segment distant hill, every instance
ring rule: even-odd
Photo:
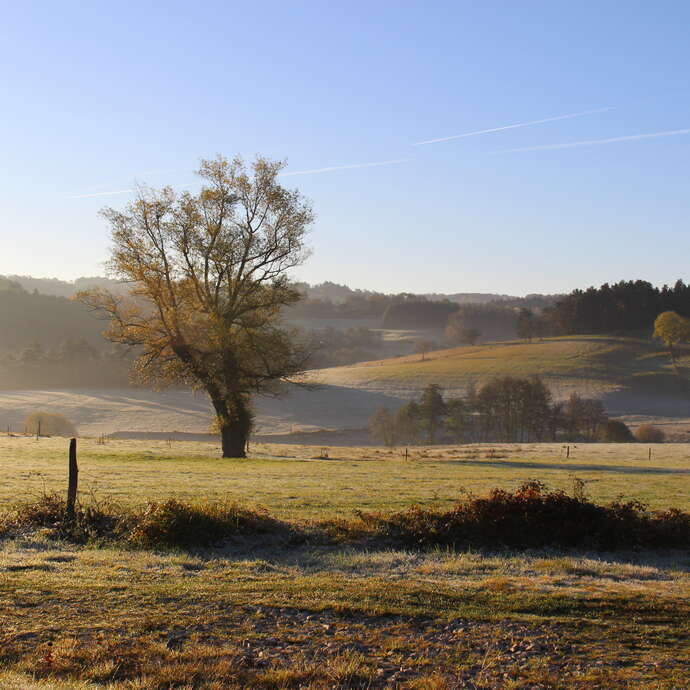
[[[427,384],[436,383],[450,392],[464,391],[472,383],[477,384],[497,376],[541,376],[559,399],[575,391],[587,396],[602,398],[609,409],[622,414],[635,413],[681,415],[690,416],[690,347],[685,350],[684,380],[674,373],[667,354],[660,344],[648,339],[628,337],[588,336],[546,338],[540,342],[510,342],[460,347],[428,353],[423,357],[414,355],[321,370],[312,373],[313,378],[325,384],[347,387],[401,397],[415,397]]]
[[[72,301],[63,296],[49,295],[31,292],[24,289],[16,282],[0,279],[0,351],[16,351],[36,343],[46,348],[57,347],[67,340],[82,339],[95,346],[105,346],[106,342],[101,335],[105,327],[104,322],[93,315],[83,304]]]
[[[461,304],[478,304],[495,301],[499,301],[520,299],[514,296],[491,293],[455,293],[451,294],[437,293],[427,293],[420,296],[432,301],[443,301],[447,300]]]
[[[31,276],[9,275],[1,277],[19,285],[28,292],[37,292],[44,295],[56,296],[70,298],[79,291],[93,287],[101,287],[116,291],[121,291],[125,289],[120,282],[100,276],[78,278],[74,281],[65,281],[55,278],[36,278]]]

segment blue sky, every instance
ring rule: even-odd
[[[330,280],[382,291],[531,293],[557,292],[623,278],[643,278],[659,284],[689,277],[690,132],[640,139],[635,135],[690,130],[690,2],[323,2],[120,2],[4,2],[0,31],[0,157],[0,272],[71,278],[101,273],[108,246],[108,229],[97,210],[127,203],[127,190],[136,181],[193,188],[198,159],[218,154],[288,158],[290,172],[393,161],[376,167],[357,167],[284,177],[313,200],[318,219],[308,239],[314,254],[298,275],[311,282]],[[588,111],[597,112],[417,146],[419,142]],[[559,148],[563,144],[612,139],[621,140]]]

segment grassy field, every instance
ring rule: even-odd
[[[512,552],[434,550],[425,552],[314,543],[289,543],[277,536],[238,538],[221,549],[163,552],[77,546],[51,541],[40,530],[0,542],[0,689],[56,689],[162,690],[170,688],[634,688],[685,688],[690,660],[690,555],[686,552],[589,553],[552,551]],[[274,515],[296,521],[352,514],[355,509],[380,510],[402,509],[414,503],[441,507],[457,499],[462,488],[480,493],[495,485],[513,488],[530,477],[570,490],[574,476],[590,480],[586,490],[598,500],[612,500],[619,494],[648,501],[654,507],[690,507],[690,445],[672,444],[650,447],[618,445],[573,445],[568,460],[561,445],[497,445],[415,448],[407,461],[394,449],[256,445],[251,449],[258,457],[244,461],[221,460],[211,443],[116,441],[103,446],[87,439],[79,441],[81,490],[131,506],[166,497],[239,501],[266,506]],[[4,437],[0,441],[0,460],[5,478],[0,488],[0,509],[44,490],[65,489],[66,440]]]
[[[620,496],[640,500],[655,508],[690,508],[690,444],[663,444],[650,447],[639,444],[571,444],[569,459],[562,444],[548,444],[440,446],[411,448],[408,461],[402,457],[402,449],[363,447],[321,447],[255,444],[249,449],[257,457],[230,461],[218,458],[218,448],[210,443],[118,440],[99,446],[93,438],[79,441],[80,485],[82,492],[130,506],[172,496],[185,499],[230,500],[262,505],[281,518],[317,518],[350,513],[355,510],[400,510],[416,503],[446,507],[461,497],[462,490],[480,494],[496,486],[513,489],[526,480],[539,479],[551,487],[571,490],[575,476],[587,482],[587,492],[597,501],[611,501]],[[0,485],[0,507],[46,491],[61,490],[65,487],[67,440],[0,436],[0,466],[5,480]]]
[[[1,688],[125,688],[132,689],[257,687],[262,688],[669,688],[687,688],[690,624],[690,563],[686,555],[615,554],[532,554],[365,552],[349,549],[292,548],[240,545],[207,553],[179,554],[81,549],[51,544],[34,537],[0,546],[0,680]],[[83,685],[62,684],[62,680],[83,681]]]
[[[423,360],[419,354],[323,370],[316,374],[318,379],[328,384],[357,387],[392,394],[421,390],[428,383],[438,383],[450,390],[464,389],[468,384],[497,376],[542,376],[558,394],[577,389],[582,393],[598,394],[616,391],[626,387],[644,388],[648,393],[675,393],[675,382],[668,355],[659,343],[641,338],[606,336],[567,336],[529,343],[520,341],[461,347],[428,353]]]

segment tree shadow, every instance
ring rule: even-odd
[[[569,463],[561,463],[526,461],[498,460],[484,460],[456,459],[444,461],[454,464],[484,467],[489,466],[502,468],[547,470],[594,471],[627,474],[690,475],[690,469],[657,467],[649,466],[636,466],[601,464]]]

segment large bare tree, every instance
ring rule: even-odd
[[[107,338],[136,348],[135,373],[141,381],[157,385],[184,383],[206,390],[216,412],[224,457],[244,457],[247,440],[252,427],[252,398],[255,393],[275,391],[278,382],[294,379],[305,367],[307,353],[281,324],[280,311],[300,298],[288,282],[287,271],[302,263],[308,254],[304,244],[305,232],[314,219],[310,205],[298,191],[286,189],[277,182],[283,163],[258,157],[248,169],[239,157],[231,161],[221,157],[203,161],[198,172],[204,183],[198,194],[141,188],[135,201],[122,212],[107,207],[102,213],[110,223],[113,241],[109,265],[112,275],[131,286],[127,296],[97,289],[80,293],[79,299],[110,316]]]

